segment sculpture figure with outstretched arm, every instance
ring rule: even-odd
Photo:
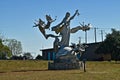
[[[37,23],[33,23],[36,24],[32,27],[38,27],[40,31],[44,36],[47,40],[48,38],[49,37],[55,37],[55,35],[51,34],[46,34],[45,28],[46,29],[50,29],[48,28],[52,25],[50,24],[56,20],[56,19],[53,20],[50,15],[46,15],[47,24],[44,24],[46,23],[39,18],[39,22],[38,20]]]
[[[63,51],[60,51],[64,49],[62,48],[69,47],[70,35],[70,33],[74,33],[80,30],[83,30],[84,32],[84,29],[89,28],[86,24],[86,26],[82,25],[75,27],[71,29],[70,28],[70,24],[71,20],[73,20],[77,14],[79,16],[80,15],[77,9],[74,14],[73,14],[71,17],[69,12],[68,11],[62,21],[57,25],[52,27],[52,31],[55,31],[56,34],[59,34],[59,36],[58,36],[51,34],[46,34],[46,31],[45,30],[50,28],[52,21],[53,23],[56,19],[53,20],[50,15],[46,15],[47,24],[44,24],[46,23],[39,18],[39,21],[36,21],[39,23],[33,23],[36,25],[33,27],[38,27],[40,31],[44,36],[47,40],[48,38],[49,37],[55,38],[55,40],[53,44],[54,51],[58,54],[60,55],[65,53],[60,53]],[[58,37],[61,37],[61,39],[60,41]],[[60,48],[60,50],[57,49]]]
[[[56,19],[53,20],[50,16],[51,15],[46,15],[47,24],[44,24],[46,23],[39,18],[39,21],[36,21],[39,23],[33,23],[36,24],[32,27],[38,27],[40,31],[47,40],[49,36],[50,37],[55,38],[55,40],[53,44],[53,46],[55,50],[56,53],[58,50],[59,42],[59,38],[57,37],[60,37],[52,34],[46,34],[46,33],[45,29],[49,29],[52,22],[54,22]]]
[[[52,34],[46,34],[46,29],[50,29],[51,23],[55,21],[56,19],[53,20],[50,15],[46,15],[46,19],[47,21],[46,25],[45,22],[40,19],[38,19],[40,20],[36,22],[38,23],[33,23],[36,25],[32,27],[38,27],[40,31],[47,40],[50,36],[51,37],[55,39],[53,43],[53,47],[55,54],[55,58],[54,62],[50,64],[50,62],[48,65],[50,69],[77,69],[81,66],[79,66],[79,61],[77,57],[77,54],[82,53],[84,50],[85,52],[85,47],[81,44],[77,45],[77,44],[72,43],[72,46],[69,46],[70,37],[70,33],[74,33],[80,30],[84,30],[82,31],[89,30],[90,28],[90,24],[86,25],[80,25],[73,28],[70,28],[70,24],[71,20],[72,20],[76,17],[74,16],[80,15],[77,9],[74,14],[73,13],[72,17],[68,11],[65,16],[61,22],[55,26],[52,27],[52,31],[55,31],[56,35]],[[58,38],[61,37],[60,39]]]
[[[62,38],[60,42],[60,47],[64,47],[69,46],[70,32],[71,34],[70,23],[70,22],[73,18],[74,20],[74,18],[78,13],[79,15],[78,11],[77,9],[73,16],[70,16],[70,14],[68,11],[65,16],[61,22],[62,23],[60,23],[57,25],[53,27],[52,26],[52,31],[55,31],[56,34],[60,33],[60,35]],[[73,30],[72,29],[72,31],[73,31]]]

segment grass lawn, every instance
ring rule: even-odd
[[[28,60],[24,61],[20,60],[16,61],[17,60],[0,60],[0,80],[120,80],[120,63],[110,62],[87,62],[86,64],[86,68],[87,72],[84,72],[82,68],[79,70],[47,70],[47,61],[40,61]]]

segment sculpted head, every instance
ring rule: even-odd
[[[66,17],[70,17],[70,13],[68,11],[66,14]]]

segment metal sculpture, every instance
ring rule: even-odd
[[[71,47],[69,45],[70,37],[70,33],[74,33],[78,31],[79,30],[89,29],[90,27],[90,25],[88,25],[82,26],[84,25],[77,26],[71,29],[70,30],[70,25],[71,19],[72,21],[77,14],[79,16],[80,15],[77,9],[74,14],[71,17],[69,12],[67,12],[65,16],[61,22],[55,26],[52,27],[52,31],[55,31],[56,35],[50,34],[46,34],[46,33],[45,29],[49,29],[51,25],[51,23],[55,21],[56,19],[53,20],[50,15],[46,15],[47,24],[45,24],[45,22],[40,19],[38,19],[40,20],[36,22],[38,23],[33,23],[36,25],[32,27],[38,27],[39,29],[46,39],[48,39],[48,37],[56,38],[55,39],[55,40],[53,44],[54,52],[55,50],[56,55],[55,59],[53,63],[49,64],[49,69],[75,69],[80,67],[79,65],[79,61],[77,57],[76,58],[76,54],[81,52],[84,51],[85,51],[85,47],[82,45],[81,44],[77,45],[73,43]],[[61,40],[58,38],[61,37]],[[65,64],[68,66],[63,65]],[[74,67],[73,65],[74,63]]]

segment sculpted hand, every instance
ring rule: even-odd
[[[77,9],[76,12],[77,16],[81,15],[80,14]]]

